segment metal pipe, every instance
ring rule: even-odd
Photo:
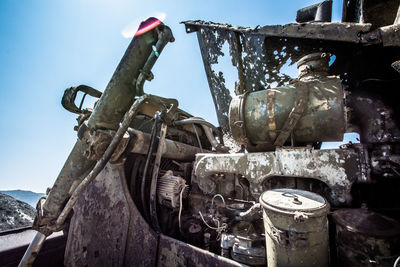
[[[159,31],[158,38],[158,40],[155,46],[152,46],[153,51],[152,52],[148,58],[143,68],[141,69],[140,74],[136,82],[136,94],[138,95],[142,95],[144,94],[143,89],[143,87],[145,80],[151,80],[153,77],[151,73],[151,70],[159,56],[159,55],[162,51],[168,42],[173,42],[174,38],[170,29],[168,27],[163,30]]]
[[[120,127],[115,134],[111,142],[102,156],[93,169],[85,179],[80,183],[71,196],[58,218],[57,217],[56,225],[62,225],[82,192],[92,180],[96,178],[97,176],[103,169],[110,159],[116,148],[120,142],[124,134],[127,130],[133,118],[136,114],[140,105],[148,99],[152,95],[146,95],[140,97],[133,103],[131,107],[126,113]]]
[[[310,6],[308,6],[298,10],[297,13],[296,18],[296,22],[301,23],[313,21],[324,22],[329,22],[331,21],[332,9],[332,2],[331,0],[327,0]]]
[[[88,149],[89,145],[84,138],[76,143],[46,200],[43,205],[39,205],[39,209],[32,228],[47,236],[53,232],[61,230],[67,217],[78,198],[81,193],[86,187],[97,175],[104,167],[111,157],[127,129],[138,108],[144,100],[147,100],[151,96],[144,96],[134,101],[135,92],[132,87],[132,83],[140,73],[140,69],[146,62],[152,51],[150,44],[156,40],[155,31],[161,31],[165,30],[172,35],[169,28],[162,24],[160,26],[141,35],[133,39],[100,99],[97,103],[93,112],[89,118],[88,123],[89,130],[104,129],[118,129],[111,142],[103,155],[97,163],[85,157],[84,152]],[[42,244],[39,238],[33,240],[31,245],[33,249],[28,249],[26,258],[31,260],[25,264],[32,264]],[[71,196],[69,192],[73,184],[80,183]],[[174,105],[169,108],[174,108]]]
[[[165,139],[165,151],[163,155],[164,158],[186,161],[194,161],[196,153],[208,153],[212,151],[204,150],[202,151],[200,148],[182,143],[168,139]],[[147,154],[149,147],[150,142],[151,144],[151,134],[145,133],[132,128],[128,128],[128,133],[136,139],[130,150],[131,153],[135,153],[145,155]]]
[[[215,138],[211,130],[209,129],[211,128],[216,132],[218,133],[220,131],[214,125],[208,122],[201,118],[197,117],[193,117],[185,119],[179,121],[175,121],[174,124],[175,125],[194,124],[200,124],[202,127],[205,133],[207,138],[211,144],[214,149],[219,150],[220,150],[221,146],[221,145]]]
[[[46,238],[47,237],[43,234],[39,232],[37,232],[34,238],[31,242],[25,253],[18,266],[19,267],[27,267],[32,265],[42,246]]]
[[[201,125],[205,133],[207,138],[211,144],[213,148],[217,149],[219,146],[220,145],[213,135],[211,130],[206,125],[202,124]]]
[[[155,42],[154,29],[133,39],[125,53],[105,90],[98,101],[93,112],[88,121],[88,126],[92,131],[98,128],[113,129],[118,129],[120,123],[125,113],[133,103],[135,94],[132,82],[139,74],[139,69],[144,65],[146,60],[151,53],[151,47],[149,43]],[[78,139],[56,180],[43,205],[33,225],[33,229],[37,230],[47,235],[51,234],[52,230],[48,229],[48,225],[53,221],[57,219],[66,202],[70,196],[69,192],[72,185],[82,181],[89,173],[94,166],[96,161],[88,159],[84,154],[89,146],[85,139]]]
[[[261,218],[262,216],[263,215],[259,213],[262,211],[260,203],[257,203],[255,204],[247,210],[239,213],[237,219],[240,220],[253,221],[253,220]]]
[[[211,128],[216,132],[218,132],[218,127],[217,129],[214,125],[207,121],[202,118],[198,117],[193,117],[185,119],[178,121],[176,121],[172,124],[176,125],[193,124],[198,124],[205,125]]]

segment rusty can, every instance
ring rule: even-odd
[[[329,238],[327,214],[329,210],[329,204],[322,196],[308,191],[284,188],[265,191],[260,197],[260,203],[263,207],[263,216],[265,231],[266,244],[267,264],[269,267],[280,266],[329,266]]]
[[[334,212],[333,216],[336,226],[336,236],[337,258],[338,266],[393,266],[396,259],[400,254],[400,223],[386,216],[370,211],[366,208],[358,209],[341,209]]]

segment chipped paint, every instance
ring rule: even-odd
[[[275,176],[294,177],[299,177],[316,179],[326,184],[332,191],[332,198],[338,205],[349,204],[351,200],[350,190],[353,183],[362,173],[358,166],[359,154],[352,150],[315,150],[304,148],[298,148],[294,149],[278,149],[274,152],[251,153],[247,154],[202,154],[197,157],[195,164],[195,175],[193,182],[198,184],[201,190],[206,194],[214,193],[215,185],[212,175],[218,173],[240,174],[248,180],[250,184],[250,191],[254,198],[258,198],[263,189],[262,184],[267,180]],[[210,185],[212,182],[214,186],[211,189]]]

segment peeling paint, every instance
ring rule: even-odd
[[[254,198],[258,198],[262,190],[262,184],[271,177],[277,176],[310,178],[319,180],[326,184],[332,191],[332,199],[339,205],[350,203],[351,199],[350,190],[353,182],[362,178],[357,177],[363,173],[356,164],[359,159],[359,154],[352,150],[315,150],[304,148],[296,149],[278,149],[274,152],[251,153],[247,154],[203,154],[196,159],[195,168],[195,178],[193,182],[198,184],[201,190],[206,194],[211,194],[210,185],[213,181],[212,174],[219,173],[224,173],[239,174],[248,179],[250,186],[250,190]]]

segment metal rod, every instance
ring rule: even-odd
[[[157,198],[156,194],[157,190],[157,183],[159,171],[160,166],[161,158],[165,150],[165,140],[167,129],[167,125],[166,123],[162,123],[161,128],[160,139],[158,145],[157,152],[155,160],[154,165],[152,176],[150,191],[150,215],[153,226],[157,232],[161,232],[158,220],[157,213]]]
[[[31,242],[29,246],[19,264],[18,267],[27,267],[32,265],[36,258],[46,238],[47,237],[43,234],[39,232],[37,232],[34,238]]]
[[[214,125],[207,121],[202,118],[198,117],[192,117],[190,118],[185,119],[178,121],[176,121],[172,124],[176,125],[193,124],[193,123],[198,124],[205,125],[211,128],[216,132],[220,131]]]
[[[198,147],[175,141],[166,138],[165,143],[165,151],[163,155],[164,158],[187,161],[194,161],[196,153],[211,153],[211,151],[203,149],[202,150]],[[135,142],[130,150],[131,153],[146,155],[148,154],[148,150],[151,143],[151,134],[142,132],[138,130],[132,128],[128,128],[128,133],[135,138]]]
[[[153,153],[155,141],[156,139],[157,127],[160,120],[160,117],[158,112],[157,111],[154,117],[154,122],[152,127],[150,143],[147,152],[146,160],[143,172],[141,183],[141,197],[143,212],[147,220],[150,221],[150,217],[149,212],[146,205],[146,197],[145,193],[146,185],[146,179],[148,168],[150,161],[150,159]]]
[[[202,126],[207,138],[211,144],[213,148],[214,148],[218,151],[221,146],[215,138],[212,132],[211,128],[217,133],[219,133],[219,130],[214,125],[203,119],[198,117],[192,117],[190,118],[184,119],[179,121],[175,121],[174,124],[175,125],[194,124],[199,124]]]
[[[192,126],[195,133],[199,146],[201,153],[203,153],[202,145],[197,131],[196,128],[196,127],[193,123]]]

